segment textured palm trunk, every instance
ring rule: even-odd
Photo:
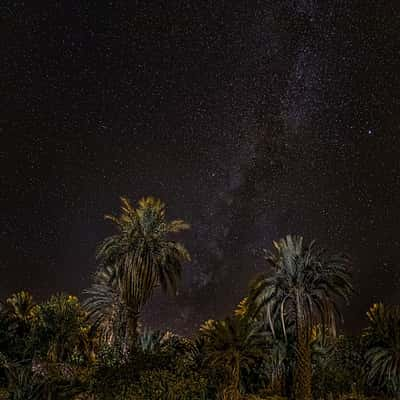
[[[296,355],[294,375],[294,388],[293,392],[295,400],[312,400],[312,373],[311,356],[309,334],[304,318],[304,317],[300,303],[300,297],[297,293],[296,332]]]
[[[311,388],[312,380],[312,376],[311,357],[308,336],[303,332],[297,337],[296,352],[296,360],[294,378],[294,396],[295,400],[311,400],[312,398]]]
[[[232,385],[233,386],[231,386],[224,388],[220,397],[221,400],[240,400],[240,393],[238,389]]]
[[[128,309],[127,316],[127,333],[126,331],[127,338],[126,336],[127,348],[128,352],[132,352],[136,349],[137,335],[138,324],[139,314],[136,310],[130,309]]]
[[[301,297],[299,291],[296,294],[296,356],[293,381],[293,392],[295,400],[312,400],[311,386],[312,382],[312,376],[311,355],[309,331],[306,322],[301,303]]]

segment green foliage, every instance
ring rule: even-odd
[[[283,394],[287,392],[287,388],[289,385],[293,368],[295,336],[293,321],[287,321],[286,326],[286,338],[284,334],[282,322],[277,313],[273,314],[270,321],[266,311],[263,306],[254,310],[254,304],[249,297],[245,297],[235,309],[235,315],[241,317],[246,317],[263,323],[263,328],[266,333],[266,344],[264,358],[251,368],[251,371],[243,373],[243,385],[246,390],[251,393],[255,393],[260,390],[264,390],[267,393]],[[271,329],[270,323],[271,321],[274,329]]]
[[[32,297],[27,291],[23,291],[14,294],[8,298],[1,304],[0,319],[0,352],[9,360],[15,361],[28,359],[32,357],[32,348],[29,344],[29,340],[33,326],[37,318],[37,313],[38,307],[34,302]]]
[[[35,349],[36,355],[49,361],[53,362],[78,361],[82,362],[89,358],[91,349],[90,332],[90,326],[87,321],[87,316],[76,297],[61,294],[50,297],[50,299],[38,307],[37,316],[34,326],[32,336],[32,345]]]
[[[365,365],[364,354],[365,352],[359,337],[344,336],[340,336],[334,339],[329,339],[327,343],[322,343],[323,352],[319,349],[313,353],[313,392],[316,397],[323,397],[329,394],[335,397],[339,397],[347,393],[361,393],[364,389],[364,369]],[[316,345],[321,348],[321,343]]]
[[[33,374],[31,365],[26,365],[10,364],[6,363],[5,365],[7,373],[8,382],[10,397],[11,400],[39,400],[43,398],[43,394],[44,384],[37,379]]]
[[[243,370],[241,374],[241,393],[258,393],[263,390],[265,390],[269,387],[271,383],[270,376],[270,365],[266,359],[258,359],[251,368],[247,370]]]
[[[78,376],[72,370],[66,371],[65,365],[33,365],[29,363],[25,364],[19,363],[11,363],[5,362],[5,367],[7,372],[8,384],[8,390],[11,400],[70,400],[75,395],[79,393],[84,389],[84,385],[79,381]]]
[[[200,393],[204,390],[208,390],[207,377],[191,369],[184,371],[178,370],[175,364],[171,363],[164,357],[157,358],[157,355],[143,357],[137,356],[130,362],[113,368],[99,368],[96,372],[91,384],[93,391],[101,399],[115,399],[118,395],[122,399],[127,397],[128,392],[134,399],[133,394],[137,394],[139,399],[156,399],[165,397],[156,397],[156,395],[160,396],[176,394],[177,389],[183,397],[187,393]]]
[[[262,328],[262,324],[244,317],[234,317],[218,321],[214,320],[207,321],[200,327],[200,336],[204,339],[205,362],[208,366],[222,372],[223,378],[221,390],[228,391],[233,398],[238,398],[239,388],[241,381],[243,371],[249,372],[250,367],[254,366],[256,362],[264,357],[266,346],[266,336]]]
[[[159,357],[159,365],[167,365],[168,369],[178,374],[183,374],[187,371],[196,369],[199,365],[198,359],[198,351],[197,344],[188,338],[177,335],[169,331],[162,333],[158,331],[154,332],[148,331],[139,336],[139,351],[149,356],[156,355]]]
[[[199,374],[195,373],[191,373],[179,376],[167,370],[152,370],[142,373],[137,383],[129,387],[126,392],[117,397],[118,400],[207,400],[207,380]]]
[[[364,333],[364,339],[367,349],[366,356],[366,360],[368,364],[367,377],[372,383],[387,390],[392,393],[400,393],[400,306],[385,306],[381,304],[374,304],[367,313],[369,324]]]
[[[164,343],[164,334],[159,331],[144,330],[138,337],[137,342],[137,348],[141,351],[145,353],[156,353],[161,351],[163,347]]]
[[[35,316],[36,306],[30,293],[25,291],[21,291],[12,295],[11,297],[7,298],[2,307],[2,313],[10,322],[14,322],[18,327],[28,327]]]
[[[83,308],[76,297],[60,294],[37,306],[28,292],[15,293],[0,305],[0,383],[9,387],[0,396],[12,400],[70,400],[74,399],[123,400],[285,400],[277,395],[295,394],[297,400],[311,399],[311,391],[296,389],[312,386],[313,398],[362,399],[365,394],[400,395],[400,306],[374,305],[368,313],[369,324],[362,337],[336,336],[337,302],[348,299],[352,291],[347,268],[348,260],[341,256],[330,255],[315,246],[314,242],[305,247],[301,237],[289,236],[274,243],[274,252],[268,252],[266,258],[273,271],[271,275],[260,276],[252,283],[249,295],[242,300],[230,318],[205,321],[194,340],[170,332],[143,330],[137,325],[140,311],[158,285],[174,294],[180,279],[182,263],[190,257],[181,244],[169,240],[169,234],[187,229],[188,225],[180,220],[168,222],[165,217],[165,205],[158,200],[145,197],[136,208],[123,198],[120,217],[109,217],[117,227],[117,234],[105,240],[97,251],[100,265]]]
[[[123,353],[121,352],[119,347],[106,344],[102,344],[98,351],[96,359],[97,366],[101,366],[105,368],[114,368],[122,364],[125,358]]]

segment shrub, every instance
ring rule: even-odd
[[[34,326],[32,340],[32,345],[35,349],[37,356],[52,362],[59,362],[72,361],[82,363],[84,359],[88,357],[90,352],[90,341],[89,334],[90,328],[87,322],[86,315],[77,298],[73,296],[68,296],[63,294],[59,294],[51,297],[48,301],[38,306],[37,317]]]
[[[178,376],[166,370],[152,370],[143,372],[140,377],[138,382],[119,395],[116,400],[207,400],[206,394],[207,390],[207,383],[205,378],[198,374],[194,373],[184,376]]]

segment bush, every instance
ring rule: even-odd
[[[363,367],[365,364],[363,357],[364,352],[359,337],[339,336],[335,342],[333,351],[326,361],[313,370],[313,394],[318,398],[330,393],[337,397],[342,394],[354,392],[358,393],[364,390]]]
[[[81,364],[89,358],[91,341],[89,336],[90,328],[88,324],[86,314],[76,297],[60,294],[51,297],[48,301],[38,306],[36,318],[32,333],[31,344],[39,358],[54,362],[73,362]]]
[[[116,400],[207,400],[206,391],[207,393],[207,383],[205,378],[198,374],[194,373],[184,376],[178,376],[166,370],[152,370],[143,372],[140,377],[138,382],[119,395]]]
[[[249,395],[245,397],[244,396],[243,400],[286,400],[286,398],[278,396],[266,396],[260,397],[256,395]]]

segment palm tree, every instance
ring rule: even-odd
[[[251,285],[250,300],[254,313],[264,312],[273,335],[275,335],[274,322],[276,318],[280,319],[284,337],[287,337],[287,323],[293,323],[296,343],[295,347],[294,394],[296,400],[311,400],[311,376],[312,372],[310,346],[310,336],[314,325],[320,323],[334,334],[336,330],[336,317],[340,315],[337,304],[340,299],[348,300],[352,290],[348,268],[348,260],[344,256],[328,255],[324,250],[316,248],[315,241],[304,247],[302,237],[289,235],[284,239],[274,242],[274,251],[266,253],[266,260],[273,269],[272,275],[261,274]]]
[[[247,370],[254,364],[256,360],[264,357],[265,341],[265,335],[262,329],[262,325],[246,318],[234,317],[218,321],[214,320],[208,320],[200,327],[200,336],[204,341],[204,346],[206,354],[205,362],[216,369],[221,370],[225,372],[225,381],[221,392],[221,399],[226,399],[235,400],[240,398],[240,390],[239,388],[242,370]]]
[[[381,303],[372,305],[367,314],[369,321],[369,326],[365,329],[363,338],[367,347],[366,358],[369,369],[367,376],[371,381],[385,387],[399,395],[400,391],[400,306],[385,306]]]
[[[114,223],[117,229],[117,233],[103,241],[98,250],[97,256],[103,268],[111,267],[115,273],[115,278],[110,286],[112,291],[117,294],[117,301],[123,305],[126,319],[126,336],[129,342],[129,347],[134,347],[136,341],[138,320],[143,306],[148,302],[157,286],[161,286],[164,291],[175,294],[181,277],[182,269],[182,263],[190,260],[189,254],[183,245],[168,238],[170,233],[176,233],[188,229],[189,225],[182,220],[167,221],[165,205],[159,200],[149,197],[140,200],[137,209],[133,207],[127,198],[121,197],[121,214],[117,217],[108,215],[105,217]],[[104,307],[109,310],[109,303],[105,300]],[[102,291],[104,288],[96,288]]]

